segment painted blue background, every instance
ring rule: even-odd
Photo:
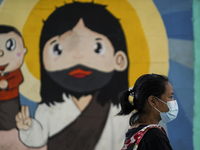
[[[169,54],[170,58],[169,62],[170,67],[168,76],[173,86],[175,95],[174,98],[178,101],[179,107],[179,113],[177,119],[167,124],[167,129],[169,138],[172,145],[173,149],[178,150],[193,150],[193,116],[194,94],[194,80],[193,57],[193,35],[192,12],[192,0],[153,0],[162,17],[166,30],[168,38],[169,50]]]

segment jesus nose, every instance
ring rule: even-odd
[[[0,56],[1,58],[4,54],[4,51],[2,50],[0,50]]]
[[[84,57],[83,52],[81,52],[79,48],[77,48],[74,53],[73,58],[76,59],[80,59]]]

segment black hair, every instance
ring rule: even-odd
[[[168,77],[162,75],[154,74],[147,74],[140,76],[136,81],[133,87],[129,90],[122,91],[119,95],[119,98],[121,106],[121,111],[116,115],[127,115],[136,110],[136,113],[133,113],[133,114],[130,119],[129,122],[130,125],[133,125],[134,121],[135,121],[136,117],[141,116],[143,113],[143,109],[147,100],[148,100],[148,97],[152,95],[156,97],[161,98],[161,96],[165,91],[166,90],[165,86],[169,81]],[[129,101],[129,96],[132,95],[133,95],[133,106]]]
[[[12,31],[14,32],[21,37],[22,37],[21,33],[15,28],[11,26],[7,25],[0,25],[0,31],[1,35],[3,33],[8,33]]]
[[[78,21],[82,18],[86,27],[94,31],[104,35],[110,40],[114,48],[115,53],[119,50],[123,51],[127,56],[127,50],[125,37],[122,28],[118,19],[107,10],[106,11],[106,6],[98,4],[90,3],[86,3],[74,2],[57,8],[47,19],[44,23],[40,39],[40,54],[41,76],[41,92],[42,102],[47,104],[57,102],[63,102],[62,97],[62,93],[65,92],[66,94],[70,94],[67,90],[62,87],[54,82],[49,76],[46,71],[44,67],[43,60],[43,49],[46,42],[52,37],[61,35],[67,31],[72,30],[74,26],[78,23]],[[111,100],[115,104],[119,103],[117,99],[117,93],[128,87],[128,67],[125,71],[121,72],[115,71],[114,75],[110,82],[107,86],[102,88],[97,100],[102,106],[106,103]]]

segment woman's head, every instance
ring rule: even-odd
[[[156,97],[160,99],[161,99],[161,96],[165,93],[166,89],[166,86],[169,82],[168,78],[166,76],[155,74],[147,74],[140,76],[135,83],[135,85],[131,88],[120,93],[119,98],[122,109],[121,110],[118,114],[119,115],[125,115],[130,114],[133,110],[137,110],[136,111],[135,115],[134,113],[130,120],[130,125],[132,125],[134,121],[137,116],[141,116],[144,112],[145,106],[147,102],[149,97],[152,96]],[[131,104],[129,100],[129,96],[133,96],[133,104]]]

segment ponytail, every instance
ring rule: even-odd
[[[130,101],[130,97],[133,97],[133,95],[131,95],[131,91],[125,90],[126,91],[122,91],[119,95],[118,97],[120,102],[121,107],[121,111],[116,115],[127,115],[131,113],[135,108],[132,101],[131,103]]]

